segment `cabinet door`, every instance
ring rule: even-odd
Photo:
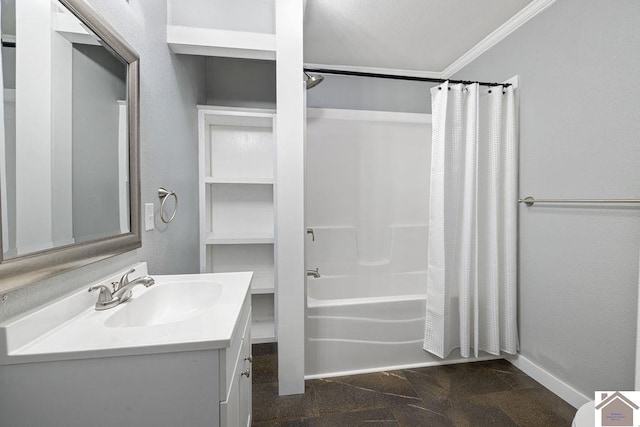
[[[241,378],[245,379],[241,376],[242,360],[240,362],[233,374],[233,377],[226,401],[220,403],[220,427],[242,427],[246,426],[240,421],[240,388]]]
[[[251,315],[249,315],[249,319],[246,327],[241,350],[241,354],[244,361],[244,368],[243,370],[246,374],[241,377],[239,388],[240,400],[239,417],[242,426],[250,427],[252,419],[252,366],[251,343]]]
[[[223,427],[250,427],[252,418],[252,371],[251,364],[252,360],[251,355],[251,316],[249,307],[249,314],[244,329],[244,333],[241,340],[240,348],[238,352],[233,375],[227,399],[226,401],[220,403],[220,425]]]

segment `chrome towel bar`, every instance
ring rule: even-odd
[[[531,196],[527,196],[527,197],[519,199],[519,203],[523,203],[528,206],[532,206],[537,203],[541,203],[548,204],[546,203],[569,204],[640,204],[640,199],[536,199]]]

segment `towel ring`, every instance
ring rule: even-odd
[[[173,220],[177,212],[178,204],[178,197],[174,191],[170,191],[162,187],[158,188],[158,195],[161,201],[160,213],[160,217],[163,222],[168,224]],[[165,216],[165,211],[164,209],[166,200],[170,197],[168,196],[172,196],[175,198],[175,202],[174,209],[168,220]]]

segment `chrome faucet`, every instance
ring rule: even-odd
[[[306,275],[315,278],[320,278],[321,276],[317,267],[315,270],[307,270]]]
[[[98,300],[95,305],[95,310],[103,310],[114,307],[119,304],[119,300],[113,298],[111,288],[110,290],[108,286],[100,284],[89,288],[89,292],[96,290],[100,290]]]
[[[97,285],[89,288],[89,292],[96,290],[100,291],[98,299],[95,305],[95,310],[105,310],[116,306],[128,300],[132,297],[132,290],[135,286],[140,285],[148,287],[155,283],[154,279],[149,276],[144,276],[137,278],[130,282],[128,278],[129,273],[134,273],[135,269],[131,269],[122,276],[119,282],[112,282],[113,292],[105,285]]]
[[[149,287],[155,283],[154,279],[149,276],[144,276],[137,278],[130,282],[128,278],[129,274],[135,271],[134,268],[123,275],[118,284],[112,297],[119,299],[119,303],[124,302],[131,298],[132,294],[132,290],[135,286],[140,285],[144,285],[145,287]]]

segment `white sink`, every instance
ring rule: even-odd
[[[249,292],[253,272],[180,275],[152,275],[156,283],[148,288],[141,286],[134,287],[131,300],[111,309],[96,311],[94,306],[98,296],[96,292],[86,292],[90,286],[110,283],[119,279],[126,270],[96,282],[87,284],[74,293],[46,306],[0,325],[0,365],[6,364],[173,352],[183,351],[217,349],[229,346],[245,299],[250,297]],[[147,274],[146,263],[140,263],[135,266],[136,271],[129,276],[131,280]]]
[[[129,327],[136,327],[160,325],[182,321],[198,315],[216,303],[222,293],[223,285],[217,282],[210,282],[177,281],[167,283],[161,286],[152,285],[146,292],[124,303],[120,309],[108,317],[105,321],[105,326],[114,328]]]

